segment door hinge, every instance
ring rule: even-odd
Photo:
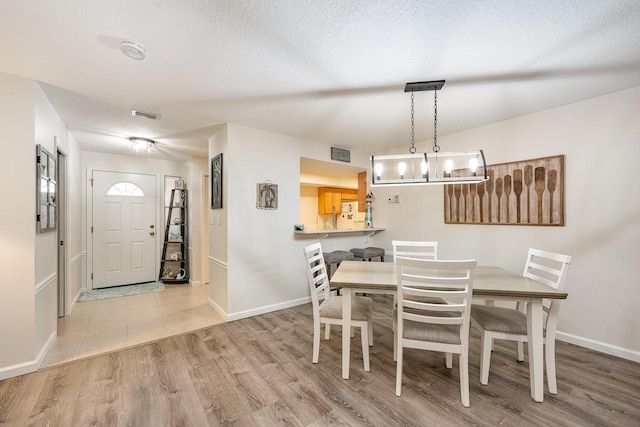
[[[93,280],[94,276],[93,272],[92,274],[91,272],[91,280]]]
[[[94,228],[95,227],[91,226],[91,231],[89,232],[93,233]]]
[[[92,177],[90,180],[90,184],[93,188],[94,179]]]

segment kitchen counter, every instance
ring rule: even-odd
[[[377,232],[386,230],[385,228],[377,227],[373,227],[371,228],[361,228],[339,229],[330,229],[308,230],[295,230],[294,233],[297,237],[311,237],[322,238],[339,235],[350,234],[367,234],[370,236],[374,235]]]

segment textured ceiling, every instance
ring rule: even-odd
[[[127,154],[127,138],[134,135],[158,140],[157,157],[183,159],[190,154],[207,154],[207,139],[219,125],[229,122],[373,153],[410,143],[410,96],[403,92],[405,82],[446,79],[446,83],[438,98],[438,134],[442,135],[640,85],[640,2],[636,0],[479,1],[321,0],[135,0],[88,1],[84,0],[4,0],[0,1],[0,71],[41,81],[45,92],[79,143],[86,149]],[[416,93],[416,141],[429,139],[433,132],[433,92]],[[122,39],[134,40],[146,47],[146,58],[140,62],[124,56],[118,48]],[[154,122],[129,115],[132,108],[161,114],[161,119]]]

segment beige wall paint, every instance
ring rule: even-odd
[[[0,170],[0,182],[15,185],[6,187],[10,192],[10,197],[3,200],[4,209],[0,209],[0,256],[6,268],[0,278],[0,379],[34,370],[36,350],[35,317],[35,201],[35,150],[34,143],[35,121],[35,82],[25,79],[0,73],[0,146],[8,159]]]

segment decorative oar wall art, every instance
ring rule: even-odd
[[[481,183],[451,184],[446,185],[444,191],[444,217],[447,224],[531,225],[564,226],[564,155],[527,160],[486,166],[489,180]]]

